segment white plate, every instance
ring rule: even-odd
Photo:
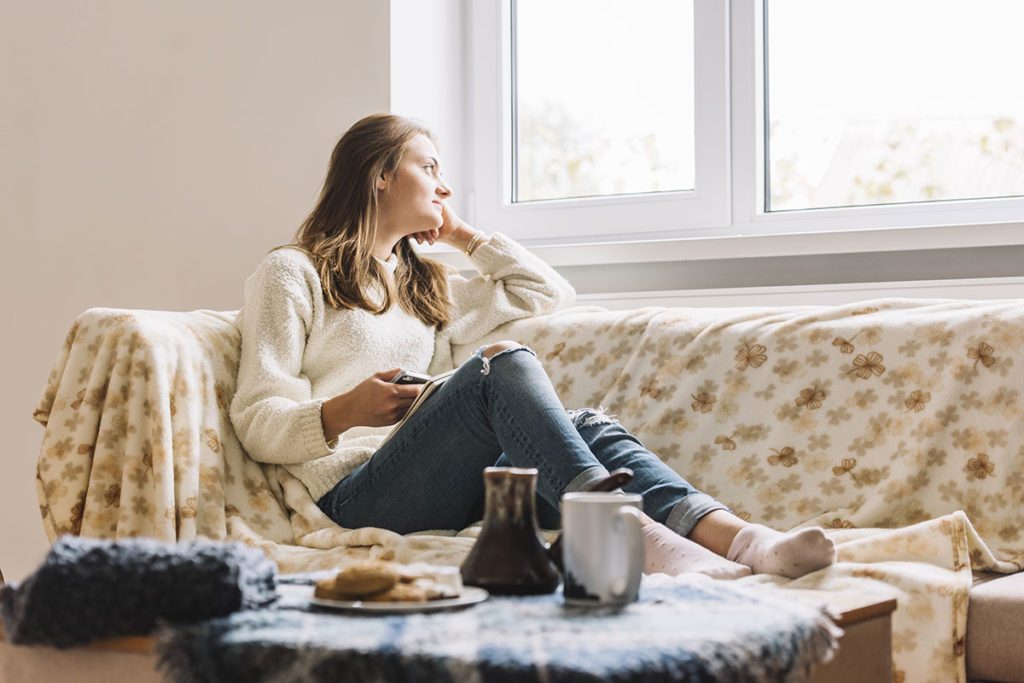
[[[486,590],[476,587],[464,586],[460,597],[430,600],[423,602],[396,602],[349,601],[328,599],[311,596],[310,603],[316,606],[339,610],[370,613],[393,614],[427,612],[439,611],[464,607],[482,602],[488,598],[489,594]]]

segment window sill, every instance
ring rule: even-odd
[[[640,239],[600,242],[563,240],[557,243],[534,240],[519,241],[553,267],[612,264],[837,254],[1024,245],[1024,221],[990,224],[780,233],[766,235],[743,234],[666,239]],[[431,257],[461,269],[468,268],[468,260],[461,253],[441,245],[422,250]]]

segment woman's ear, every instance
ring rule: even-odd
[[[387,179],[385,175],[381,174],[376,181],[375,186],[378,191],[384,191],[387,187]]]

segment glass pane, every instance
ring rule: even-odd
[[[1024,195],[1024,39],[1024,1],[1011,0],[860,0],[851,3],[834,0],[766,0],[769,210],[781,210]]]
[[[517,0],[514,4],[516,76],[515,91],[515,201],[684,190],[694,188],[693,37],[693,0]]]

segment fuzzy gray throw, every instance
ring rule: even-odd
[[[241,544],[199,540],[175,544],[147,539],[108,541],[66,536],[55,542],[41,566],[20,584],[0,587],[0,610],[8,641],[18,644],[43,644],[66,648],[104,638],[150,634],[159,622],[182,623],[224,616],[239,610],[267,606],[276,601],[276,566],[259,551]]]

